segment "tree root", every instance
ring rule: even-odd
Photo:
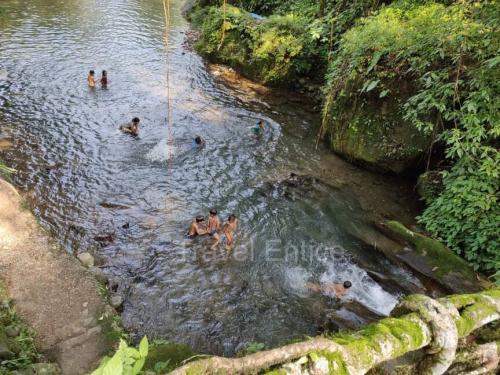
[[[451,374],[463,374],[464,350],[456,355],[458,337],[467,336],[471,331],[500,318],[500,289],[494,289],[475,294],[450,296],[437,301],[422,295],[411,296],[402,301],[393,313],[396,317],[387,318],[348,335],[344,334],[329,338],[321,337],[249,355],[242,358],[231,358],[213,357],[189,363],[173,371],[173,375],[196,374],[257,374],[273,368],[279,370],[272,373],[315,374],[364,374],[376,366],[386,361],[397,358],[406,353],[425,347],[430,354],[418,367],[417,374],[441,375],[448,370],[462,369]],[[473,362],[476,366],[467,370],[472,375],[479,375],[495,369],[499,363],[498,342],[476,346],[468,356],[467,364]]]

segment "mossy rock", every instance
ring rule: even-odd
[[[387,221],[385,226],[396,239],[405,240],[411,247],[405,247],[402,251],[398,251],[395,256],[420,273],[436,281],[452,292],[457,293],[477,292],[483,289],[476,274],[470,265],[463,259],[455,254],[443,244],[438,241],[407,229],[404,225],[396,221]]]
[[[355,94],[361,84],[356,83],[346,89],[346,93],[333,99],[326,99],[324,111],[326,115],[324,126],[327,131],[331,146],[335,152],[352,161],[374,170],[389,172],[400,173],[418,164],[431,143],[431,137],[418,130],[412,123],[403,119],[401,112],[401,107],[411,91],[411,87],[402,82],[394,82],[392,86],[397,87],[388,96],[381,98],[376,94],[358,96]],[[391,86],[387,82],[384,86]]]
[[[438,171],[429,171],[422,174],[418,177],[417,186],[417,192],[421,198],[428,205],[432,203],[440,194],[444,188],[443,183],[442,174]]]

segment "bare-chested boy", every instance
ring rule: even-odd
[[[346,281],[343,283],[333,283],[315,284],[310,282],[306,283],[306,287],[311,290],[320,293],[328,295],[335,295],[339,298],[343,297],[347,292],[352,285],[351,281]]]
[[[211,248],[214,249],[216,248],[220,241],[219,230],[220,232],[221,226],[220,219],[219,219],[217,210],[216,209],[212,209],[209,214],[208,223],[207,227],[208,233],[214,240],[214,242]]]
[[[192,222],[189,229],[188,235],[191,239],[192,238],[196,236],[199,236],[208,234],[208,232],[205,225],[205,218],[202,216],[197,216]]]
[[[121,126],[120,129],[121,130],[124,132],[129,134],[135,137],[136,136],[138,135],[139,129],[140,120],[138,117],[134,117],[131,122],[128,126]]]
[[[94,88],[95,88],[96,84],[95,74],[94,70],[90,70],[87,78],[88,84],[89,87]]]
[[[231,214],[228,219],[228,220],[223,226],[223,234],[225,235],[226,239],[226,250],[230,250],[233,244],[234,240],[234,234],[237,229],[238,224],[238,220],[237,220],[235,215]]]

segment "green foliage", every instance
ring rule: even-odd
[[[229,3],[239,6],[227,5],[225,13],[220,1],[199,2],[200,5],[216,5],[195,8],[190,15],[193,24],[199,28],[202,33],[196,47],[200,53],[216,61],[232,66],[251,78],[274,86],[292,86],[302,77],[308,77],[315,81],[323,82],[330,51],[336,48],[341,34],[351,26],[356,18],[367,13],[379,4],[376,0],[347,3],[339,0],[326,2],[325,16],[318,17],[319,2],[314,0],[274,1],[259,1],[233,1]],[[270,16],[261,21],[253,19],[247,11],[265,14]]]
[[[15,170],[6,166],[2,160],[0,158],[0,177],[7,177],[11,174],[15,173]]]
[[[3,285],[0,285],[0,295],[1,299],[0,308],[0,345],[4,345],[12,354],[11,359],[5,359],[0,361],[0,373],[10,373],[10,371],[27,369],[31,364],[36,363],[39,357],[34,342],[33,333],[20,319],[11,303],[8,299],[3,290]],[[7,334],[9,330],[15,332],[15,335]]]
[[[148,353],[148,341],[146,336],[141,341],[138,349],[133,348],[128,346],[124,340],[121,340],[117,352],[111,357],[106,357],[102,360],[101,365],[91,374],[94,375],[136,375],[140,373],[145,363]]]
[[[376,99],[396,94],[401,101],[399,109],[402,119],[409,121],[423,133],[431,134],[445,145],[449,169],[443,172],[443,192],[430,203],[419,219],[432,234],[445,241],[448,246],[471,262],[477,268],[488,271],[498,269],[500,253],[498,244],[500,215],[498,200],[500,165],[500,155],[498,151],[498,137],[500,133],[500,70],[498,21],[500,17],[499,3],[493,1],[471,2],[456,2],[448,6],[430,1],[400,1],[382,9],[375,15],[364,19],[344,34],[339,52],[332,62],[328,76],[328,97],[329,107],[325,109],[326,122],[339,114],[340,107],[336,106],[340,98],[351,100]]]
[[[214,7],[197,9],[191,15],[194,24],[198,24],[201,30],[201,36],[197,44],[199,52],[216,60],[229,65],[238,69],[247,75],[268,84],[279,85],[288,85],[295,79],[310,72],[316,51],[311,33],[305,32],[308,28],[308,20],[295,14],[279,15],[272,16],[262,21],[256,21],[245,11],[227,4],[226,9]]]
[[[238,357],[242,357],[246,355],[256,353],[267,349],[267,348],[265,343],[257,342],[249,342],[243,350],[239,351],[237,354]]]
[[[157,373],[168,373],[180,365],[186,360],[193,357],[195,354],[187,345],[171,343],[171,342],[160,340],[155,340],[150,346],[147,360],[144,366],[145,370],[153,371]]]

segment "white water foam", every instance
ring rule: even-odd
[[[146,157],[150,160],[156,162],[162,162],[170,160],[176,153],[177,149],[176,145],[172,142],[170,142],[166,139],[162,139],[147,153]]]
[[[311,293],[306,286],[306,282],[335,283],[341,283],[348,280],[353,284],[344,298],[354,300],[374,311],[387,316],[395,306],[398,301],[398,297],[391,294],[386,291],[379,285],[361,268],[344,255],[338,256],[334,258],[324,259],[318,259],[325,270],[313,278],[313,273],[301,267],[294,267],[286,270],[285,276],[290,288],[297,294],[301,296],[305,296]]]

